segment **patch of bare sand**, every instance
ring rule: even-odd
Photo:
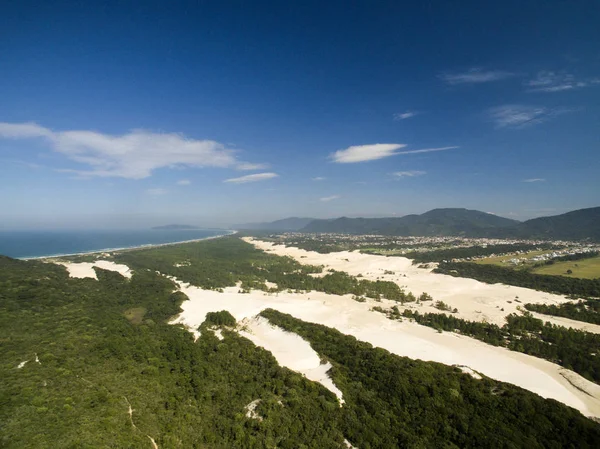
[[[484,321],[502,326],[505,322],[505,317],[512,313],[520,313],[519,309],[526,303],[557,304],[571,301],[564,296],[501,284],[488,284],[472,279],[456,277],[435,273],[430,269],[419,268],[412,264],[412,260],[402,257],[389,257],[351,252],[342,252],[322,254],[293,247],[287,247],[249,238],[243,239],[258,248],[280,256],[290,256],[301,264],[325,265],[325,270],[332,268],[356,276],[361,274],[364,279],[393,281],[418,297],[423,291],[433,296],[433,301],[419,305],[407,303],[405,308],[416,308],[421,313],[449,313],[440,311],[433,306],[434,302],[440,300],[454,308],[458,309],[458,313],[451,315],[471,321]],[[600,326],[548,315],[536,315],[541,319],[559,325],[596,333],[600,333]]]
[[[385,300],[380,303],[369,300],[363,303],[352,300],[351,295],[339,296],[316,292],[298,294],[294,293],[269,294],[257,291],[239,295],[237,287],[226,288],[223,293],[181,284],[181,290],[190,299],[182,304],[182,312],[173,323],[180,323],[194,330],[205,320],[207,312],[227,310],[239,321],[253,318],[266,308],[272,308],[306,321],[328,326],[401,356],[428,361],[434,361],[449,365],[461,365],[494,379],[514,384],[547,398],[552,398],[577,409],[587,416],[600,417],[600,387],[576,374],[550,362],[503,348],[491,346],[477,340],[449,332],[439,333],[432,329],[406,320],[401,322],[389,320],[383,314],[369,310],[375,305],[388,307],[395,303]],[[291,344],[285,355],[292,358],[295,348]]]
[[[78,263],[58,261],[52,261],[54,263],[65,266],[69,272],[69,276],[75,278],[89,278],[98,279],[93,268],[96,267],[111,271],[115,271],[127,278],[131,278],[132,274],[128,266],[105,260],[98,260],[94,262],[84,262]]]

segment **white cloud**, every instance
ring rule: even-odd
[[[341,196],[339,195],[331,195],[333,196],[324,197],[320,198],[320,201],[325,202],[327,202],[335,200],[341,198]]]
[[[391,156],[400,155],[415,154],[442,151],[459,148],[458,146],[453,146],[402,151],[395,151],[406,146],[405,144],[374,144],[372,145],[352,146],[344,150],[339,150],[329,156],[335,163],[352,163],[375,160]]]
[[[234,167],[238,164],[234,152],[223,144],[215,141],[190,139],[180,134],[172,133],[158,133],[142,130],[133,130],[126,134],[115,136],[92,131],[68,131],[56,132],[33,123],[12,124],[8,123],[0,123],[0,138],[22,139],[37,138],[44,138],[55,151],[62,154],[73,161],[83,164],[88,169],[62,170],[86,177],[120,177],[132,179],[148,178],[154,170],[162,168],[189,167]]]
[[[401,155],[412,154],[416,154],[434,152],[443,151],[460,148],[458,147],[460,146],[450,146],[446,147],[430,148],[415,150],[404,151],[402,152],[398,152],[395,154]]]
[[[420,113],[413,111],[407,111],[403,113],[396,113],[393,115],[393,119],[397,121],[403,120],[414,117]]]
[[[152,189],[147,189],[146,192],[151,195],[163,195],[167,193],[167,190],[162,188],[150,188]]]
[[[322,181],[326,179],[325,177],[314,177],[313,176],[312,181]]]
[[[528,183],[541,182],[545,182],[545,179],[543,178],[529,178],[531,179],[526,179],[522,181]]]
[[[439,75],[439,78],[448,84],[453,85],[483,83],[497,81],[515,76],[515,74],[510,72],[497,70],[489,70],[487,71],[480,68],[472,68],[467,71],[460,73],[443,73]]]
[[[244,183],[261,181],[271,179],[280,176],[275,173],[259,173],[257,174],[248,175],[240,177],[228,179],[223,182],[229,183]]]
[[[270,165],[265,163],[255,163],[241,162],[236,165],[236,170],[247,171],[262,170],[266,169],[270,167]]]
[[[413,170],[411,171],[404,171],[394,172],[393,175],[399,178],[408,177],[415,177],[425,175],[426,173],[425,171]]]
[[[406,146],[405,144],[373,144],[369,145],[350,146],[346,149],[337,151],[329,156],[335,163],[352,163],[375,160],[391,156],[397,154],[395,151]]]
[[[488,114],[490,118],[495,124],[499,128],[507,127],[520,128],[542,123],[562,114],[573,111],[572,109],[558,108],[549,108],[537,106],[515,105],[504,105],[489,109]]]
[[[595,79],[583,80],[576,80],[574,75],[566,73],[558,73],[550,71],[542,71],[537,74],[536,78],[529,80],[524,84],[529,87],[529,92],[557,92],[578,89],[590,86],[598,83],[599,80]]]
[[[0,136],[6,138],[19,139],[41,137],[49,137],[53,134],[51,131],[34,123],[23,123],[17,124],[0,122]]]
[[[177,182],[178,185],[186,186],[191,184],[191,181],[190,181],[186,179],[182,179]]]

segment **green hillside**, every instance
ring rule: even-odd
[[[407,236],[444,236],[448,235],[457,236],[480,236],[490,229],[503,228],[518,225],[517,221],[478,211],[465,209],[435,209],[421,215],[410,215],[402,217],[378,218],[350,218],[344,217],[333,220],[315,220],[302,229],[303,232],[342,233],[357,234],[373,234]]]

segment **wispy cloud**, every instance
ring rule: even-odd
[[[182,186],[186,186],[191,184],[191,181],[190,181],[186,179],[182,179],[177,182],[177,184]]]
[[[415,116],[420,114],[419,112],[413,111],[407,111],[403,113],[397,113],[393,114],[393,119],[396,121],[404,120]]]
[[[151,195],[163,195],[167,193],[167,190],[163,188],[150,188],[152,189],[147,189],[146,192],[147,193]]]
[[[529,89],[530,92],[558,92],[583,88],[591,86],[596,84],[600,84],[600,79],[595,78],[586,80],[576,79],[574,75],[566,73],[558,73],[551,71],[542,71],[538,73],[536,77],[526,82],[525,84]]]
[[[397,155],[401,155],[425,153],[449,150],[459,148],[458,146],[452,146],[444,147],[402,151],[396,151],[407,146],[404,144],[373,144],[371,145],[352,146],[346,149],[337,151],[329,156],[333,162],[340,163],[354,163],[375,160]]]
[[[539,182],[543,182],[547,181],[543,178],[531,178],[523,180],[523,182],[530,183]]]
[[[242,177],[232,178],[224,180],[224,182],[229,183],[234,183],[239,184],[243,183],[256,182],[271,179],[280,176],[275,173],[259,173],[257,174],[247,175]]]
[[[415,177],[424,175],[427,173],[424,171],[413,170],[411,171],[402,171],[394,172],[393,175],[398,178],[411,177]]]
[[[263,170],[269,168],[271,164],[263,163],[254,163],[242,162],[237,164],[235,168],[238,170],[245,171]]]
[[[310,179],[312,179],[312,181],[322,181],[326,179],[325,177],[314,177]]]
[[[448,147],[428,148],[424,149],[412,150],[399,152],[395,153],[399,155],[416,154],[434,152],[450,150],[459,148],[459,146],[446,146]]]
[[[445,72],[437,76],[441,79],[441,80],[450,85],[467,84],[474,84],[492,82],[509,78],[515,76],[515,74],[511,72],[498,70],[484,70],[481,68],[472,68],[464,72]]]
[[[331,195],[333,196],[324,197],[320,198],[320,201],[324,202],[328,202],[341,198],[341,196],[339,195]]]
[[[404,144],[371,144],[369,145],[352,146],[343,150],[339,150],[330,155],[330,159],[337,163],[354,163],[381,159],[395,155],[397,150],[407,146]]]
[[[148,178],[154,170],[162,168],[189,167],[234,167],[238,164],[245,164],[237,161],[233,150],[216,141],[191,139],[177,133],[159,133],[142,130],[134,130],[122,135],[111,135],[87,130],[61,131],[54,131],[33,123],[0,123],[0,138],[21,139],[41,138],[55,151],[88,168],[80,170],[76,169],[62,170],[84,177],[120,177],[132,179]]]
[[[516,105],[502,105],[488,110],[488,116],[495,124],[497,128],[511,127],[514,128],[522,128],[542,123],[561,115],[569,112],[573,112],[573,109],[561,108],[549,108],[538,106]]]

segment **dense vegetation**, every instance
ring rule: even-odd
[[[130,282],[115,272],[97,270],[99,280],[68,278],[65,268],[56,265],[0,258],[0,333],[1,351],[0,376],[0,448],[152,448],[148,435],[162,448],[237,448],[264,447],[297,448],[342,448],[343,436],[338,425],[340,410],[336,397],[323,387],[279,366],[271,354],[233,332],[223,331],[224,340],[220,341],[209,331],[205,331],[195,344],[189,331],[166,323],[167,318],[178,312],[183,294],[173,293],[174,283],[154,272],[137,271]],[[256,411],[265,418],[261,421],[245,417],[245,406],[255,399],[262,399]],[[26,360],[30,361],[19,369],[17,365]]]
[[[600,297],[600,279],[576,279],[562,276],[535,274],[524,270],[516,270],[509,268],[492,265],[463,262],[446,262],[439,265],[435,272],[455,276],[471,278],[488,283],[501,283],[554,293],[582,297]]]
[[[587,300],[585,301],[579,301],[572,303],[566,303],[558,305],[534,304],[525,304],[525,308],[528,310],[554,316],[558,316],[600,325],[600,300]]]
[[[388,313],[389,318],[410,318],[421,324],[440,330],[456,332],[473,337],[486,343],[496,346],[503,346],[515,351],[521,352],[545,359],[578,373],[589,380],[600,383],[600,359],[589,354],[596,354],[600,346],[600,335],[554,325],[535,318],[528,314],[521,316],[512,314],[507,317],[507,323],[501,327],[491,323],[469,321],[444,314],[431,313],[421,314],[417,311],[406,309],[400,314],[397,308]]]
[[[212,324],[218,326],[228,326],[232,327],[236,325],[236,321],[229,311],[224,310],[217,312],[209,312],[206,314],[205,323],[208,324]]]
[[[412,296],[405,293],[397,284],[387,281],[371,281],[354,277],[342,272],[332,271],[321,277],[310,275],[321,273],[322,267],[303,265],[288,257],[281,257],[269,254],[257,249],[252,245],[232,236],[215,240],[126,252],[121,253],[115,257],[116,261],[138,270],[155,270],[200,287],[211,289],[219,289],[235,285],[240,280],[242,290],[257,289],[267,291],[308,291],[313,290],[338,295],[351,294],[373,298],[385,298],[404,302],[414,300]],[[268,287],[267,282],[277,285]]]
[[[520,388],[485,378],[477,380],[455,368],[435,363],[419,361],[393,355],[386,351],[321,325],[303,322],[291,316],[272,310],[266,310],[261,313],[273,323],[308,340],[315,351],[332,363],[334,367],[331,372],[334,382],[343,391],[346,402],[342,411],[342,431],[355,446],[362,448],[382,448],[403,447],[422,448],[527,447],[531,448],[552,447],[593,447],[600,444],[599,428],[576,417],[577,413],[551,400],[545,400]]]

